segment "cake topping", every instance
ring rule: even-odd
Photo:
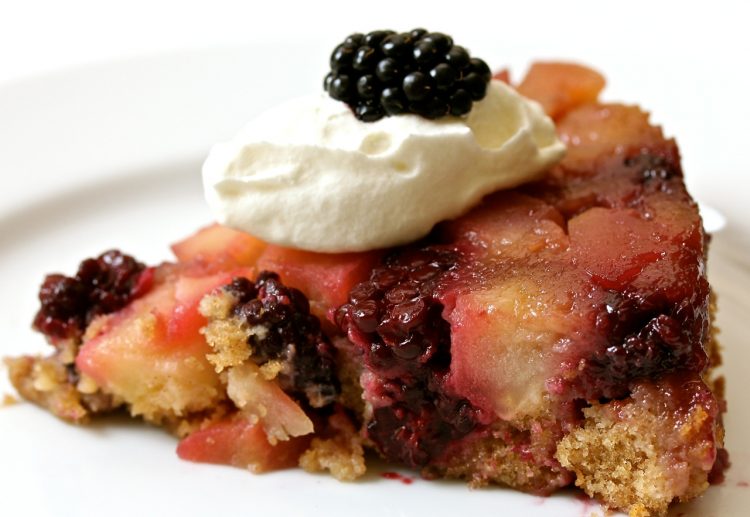
[[[488,66],[482,59],[471,58],[467,50],[454,44],[451,36],[419,29],[399,34],[392,31],[374,31],[367,34],[352,34],[336,47],[331,56],[329,74],[325,77],[324,88],[331,97],[349,105],[358,119],[367,122],[373,122],[387,115],[413,113],[429,119],[437,119],[447,115],[462,116],[471,110],[473,102],[484,98],[492,75]]]
[[[203,167],[204,190],[208,202],[219,222],[278,245],[322,252],[360,251],[399,245],[421,238],[439,221],[457,217],[479,202],[485,194],[533,180],[561,158],[566,148],[556,137],[554,125],[535,102],[528,100],[501,81],[491,81],[484,99],[476,102],[467,117],[447,117],[434,121],[412,114],[384,118],[368,124],[358,120],[346,104],[334,100],[324,93],[298,98],[268,111],[249,123],[232,141],[214,145]]]
[[[489,193],[533,180],[564,156],[565,147],[557,138],[553,124],[538,104],[525,98],[503,82],[491,80],[490,68],[446,35],[418,29],[405,33],[382,31],[350,35],[333,51],[324,87],[328,94],[306,96],[273,108],[249,123],[232,141],[214,146],[202,169],[206,198],[220,223],[278,245],[318,252],[363,251],[405,244],[425,236],[437,222],[462,215]]]

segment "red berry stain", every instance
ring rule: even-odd
[[[385,472],[380,475],[384,478],[391,480],[397,480],[404,484],[409,485],[413,483],[413,479],[396,472]]]
[[[592,517],[592,510],[599,508],[601,508],[600,504],[594,499],[582,492],[576,492],[575,497],[578,501],[582,503],[581,514],[582,517]]]
[[[709,483],[714,484],[720,484],[724,482],[725,478],[725,472],[731,465],[728,453],[725,449],[721,448],[717,450],[717,456],[713,467],[708,476]]]
[[[750,486],[750,483],[746,482],[748,481],[739,481],[737,484],[738,487],[746,488]]]

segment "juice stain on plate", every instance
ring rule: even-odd
[[[404,484],[409,485],[413,483],[414,479],[396,472],[385,472],[381,474],[383,478],[391,480],[397,480]]]

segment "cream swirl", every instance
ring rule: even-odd
[[[554,125],[538,104],[527,99],[502,82],[491,81],[485,98],[476,103],[467,117],[448,117],[433,121],[414,115],[390,116],[368,124],[355,119],[348,106],[323,94],[298,98],[267,111],[249,123],[232,141],[214,145],[203,166],[205,197],[219,222],[279,245],[321,252],[359,251],[401,245],[425,236],[438,221],[459,217],[492,191],[509,188],[537,178],[564,155],[565,148],[556,135]]]

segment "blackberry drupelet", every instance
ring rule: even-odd
[[[384,116],[411,113],[430,119],[437,119],[447,115],[460,116],[468,114],[474,102],[483,99],[492,76],[489,67],[483,60],[471,57],[464,47],[454,45],[452,38],[444,34],[415,28],[410,32],[374,31],[365,35],[356,33],[349,36],[335,48],[330,59],[330,71],[324,82],[324,88],[332,98],[347,103],[358,119],[367,122],[376,121]]]

